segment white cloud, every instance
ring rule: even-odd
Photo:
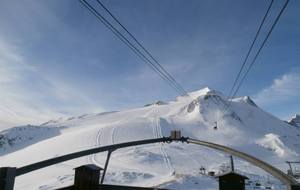
[[[85,90],[85,88],[76,83],[75,79],[67,80],[63,72],[54,69],[50,72],[45,65],[48,63],[50,66],[52,60],[46,60],[46,62],[37,64],[36,52],[25,53],[28,47],[36,43],[41,43],[44,39],[45,31],[53,31],[59,29],[61,35],[73,36],[72,30],[64,23],[62,18],[58,17],[52,9],[54,8],[42,2],[30,1],[23,4],[11,2],[5,5],[7,8],[0,13],[6,15],[6,17],[1,17],[0,21],[2,27],[0,31],[0,130],[16,125],[29,124],[38,124],[54,118],[65,116],[104,111],[100,104],[99,100],[92,96],[92,92]],[[9,9],[17,10],[18,15],[8,11],[4,11]],[[54,66],[62,63],[53,63]]]
[[[286,74],[274,80],[272,84],[268,87],[262,90],[254,96],[254,100],[260,105],[264,106],[265,105],[278,104],[283,103],[289,101],[294,98],[298,98],[299,100],[300,94],[300,74],[299,69],[294,69],[294,71]]]
[[[25,102],[25,95],[19,94],[15,88],[18,88],[17,82],[21,80],[21,74],[29,71],[31,67],[27,67],[24,63],[21,55],[17,53],[17,48],[9,44],[2,39],[0,39],[0,101],[1,99],[0,108],[0,126],[1,128],[21,123],[22,122],[26,123],[32,121],[32,117],[40,117],[40,113],[35,113]],[[33,115],[30,118],[29,115]]]
[[[13,46],[0,38],[0,129],[7,128],[16,125],[29,124],[27,123],[38,124],[47,120],[73,114],[79,114],[87,112],[96,112],[104,110],[100,107],[96,106],[94,101],[78,87],[71,84],[66,83],[63,79],[45,72],[41,72],[26,61],[26,57],[21,54],[18,47]]]
[[[10,46],[5,42],[1,38],[0,43],[0,83],[6,83],[10,82],[14,80],[18,77],[17,72],[17,71],[19,68],[19,67],[23,66],[23,61],[21,56],[17,54],[13,53],[16,51],[16,47]]]

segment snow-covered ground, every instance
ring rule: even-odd
[[[161,102],[148,105],[144,107],[118,112],[108,112],[97,114],[88,114],[77,117],[65,118],[50,121],[39,126],[25,126],[13,128],[0,132],[0,165],[18,167],[46,159],[89,148],[129,141],[166,136],[169,136],[170,130],[179,129],[184,136],[221,144],[240,150],[265,161],[285,171],[288,169],[285,161],[299,159],[300,149],[300,130],[263,111],[248,97],[237,98],[230,102],[219,92],[207,88],[190,93],[189,96],[178,97],[173,101],[167,103]],[[147,186],[155,186],[186,190],[199,189],[200,186],[204,190],[217,189],[217,182],[214,178],[201,174],[199,169],[203,167],[208,171],[222,172],[228,169],[229,155],[206,148],[194,145],[177,143],[169,144],[155,144],[121,149],[113,152],[105,182],[106,183]],[[16,178],[16,189],[51,189],[72,184],[74,175],[74,168],[83,164],[92,163],[100,166],[104,165],[106,153],[100,153],[62,163],[23,175]],[[263,171],[242,160],[235,158],[235,168],[241,173],[250,177],[248,189],[267,188],[278,189],[283,189],[281,183]]]

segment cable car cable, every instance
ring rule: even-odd
[[[85,0],[79,0],[92,14],[96,16],[98,20],[99,20],[115,35],[127,46],[140,58],[158,74],[159,74],[162,79],[164,80],[174,89],[181,95],[185,95],[185,92],[181,90],[171,81],[162,71],[158,69],[156,65],[155,65],[138,49],[123,35],[106,19],[91,5]]]
[[[258,37],[267,17],[273,4],[274,0],[271,0],[271,1],[263,18],[261,22],[254,38],[250,47],[248,51],[241,67],[235,79],[232,87],[228,95],[228,99],[230,98],[241,74],[242,74],[242,72],[246,64],[250,54]]]
[[[284,11],[288,4],[290,0],[286,0],[285,4],[284,4],[276,18],[269,31],[263,42],[260,47],[251,63],[243,77],[238,85],[238,86],[233,95],[232,94],[232,99],[235,96],[243,83],[247,75],[253,66],[255,62],[256,61],[258,56],[265,45],[271,34],[279,20]]]
[[[136,38],[132,33],[128,31],[128,30],[116,17],[100,0],[96,0],[101,7],[119,24],[127,33],[146,53],[159,67],[180,89],[187,94],[187,92],[174,78],[170,73],[165,70],[165,69],[154,57]]]

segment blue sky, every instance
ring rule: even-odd
[[[178,95],[147,66],[143,63],[123,44],[76,0],[46,0],[8,1],[1,1],[0,12],[0,120],[2,126],[24,123],[38,123],[56,117],[137,107],[156,100],[172,100]],[[260,0],[166,0],[103,0],[103,2],[120,20],[152,53],[161,63],[182,85],[188,92],[208,86],[227,94],[239,69],[269,2]],[[249,95],[264,109],[281,118],[286,119],[292,114],[300,112],[300,67],[299,63],[300,53],[300,1],[291,0],[286,10],[237,96]],[[275,1],[267,26],[273,21],[275,15],[283,4],[284,0]]]

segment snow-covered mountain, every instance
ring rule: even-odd
[[[295,114],[291,119],[287,121],[289,124],[299,128],[300,130],[300,115],[299,114]]]
[[[285,171],[287,167],[285,161],[299,159],[300,149],[300,130],[263,111],[248,97],[237,98],[230,102],[219,92],[207,88],[193,92],[186,96],[177,97],[175,101],[154,103],[140,108],[117,112],[108,112],[96,114],[88,114],[77,117],[65,118],[50,121],[39,126],[25,126],[13,128],[0,132],[0,166],[22,166],[49,158],[89,148],[129,141],[165,136],[169,136],[170,130],[179,129],[184,136],[208,141],[228,146],[240,150],[263,160]],[[208,171],[222,172],[228,169],[229,156],[207,148],[188,144],[172,143],[170,144],[157,144],[120,149],[113,153],[105,181],[105,183],[149,186],[158,186],[176,189],[216,189],[217,183],[215,179],[199,173],[199,168],[203,167]],[[21,176],[16,179],[16,189],[51,189],[72,184],[74,175],[73,168],[89,162],[103,167],[107,153],[100,153],[62,163]],[[279,182],[263,171],[242,160],[235,158],[235,168],[240,172],[250,177],[251,184],[246,188],[253,189],[256,183],[261,183],[260,188],[269,187],[276,189],[283,188]]]

